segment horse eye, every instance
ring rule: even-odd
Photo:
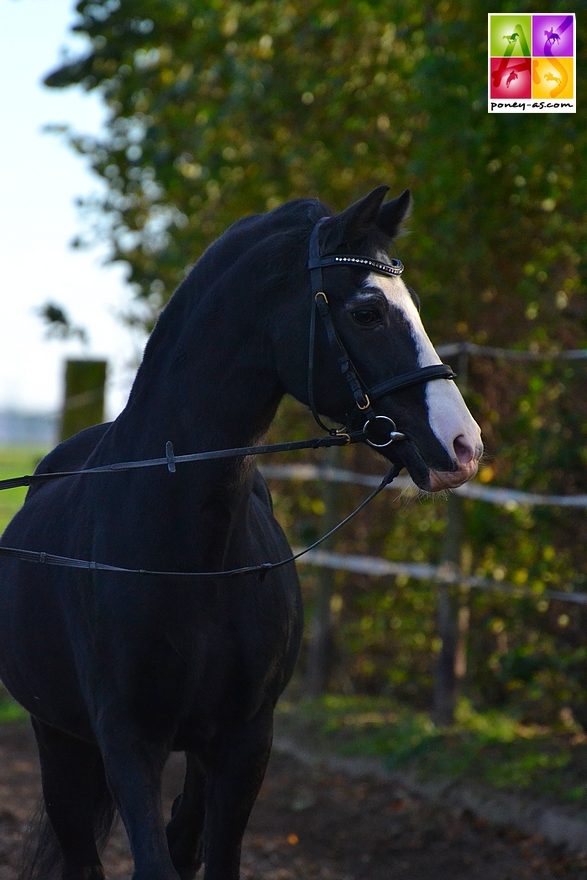
[[[357,309],[352,311],[352,317],[356,323],[362,326],[368,326],[376,323],[380,321],[381,317],[378,311],[374,309],[367,309]]]

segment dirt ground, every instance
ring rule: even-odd
[[[300,765],[293,759],[274,752],[265,783],[251,819],[244,846],[242,880],[395,880],[563,880],[587,880],[587,858],[569,856],[537,839],[491,827],[465,814],[459,815],[439,809],[387,783],[353,779]],[[22,834],[40,792],[36,758],[28,729],[16,724],[0,728],[0,880],[16,880]],[[109,879],[128,878],[132,869],[122,828],[118,826],[104,855]],[[182,766],[179,756],[168,767],[165,784],[167,805],[180,785]]]

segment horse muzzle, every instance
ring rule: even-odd
[[[431,470],[429,473],[429,480],[430,486],[429,491],[436,492],[444,490],[457,488],[475,476],[478,469],[479,459],[473,459],[465,464],[460,464],[457,470],[448,472]]]

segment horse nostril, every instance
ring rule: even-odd
[[[453,442],[453,446],[457,460],[462,465],[468,465],[475,457],[475,450],[467,441],[463,435],[458,435]]]

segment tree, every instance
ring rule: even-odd
[[[382,180],[396,189],[411,184],[416,196],[413,243],[406,243],[410,275],[425,295],[440,332],[459,330],[462,336],[561,345],[577,344],[577,318],[585,315],[577,294],[586,260],[580,223],[587,187],[581,167],[587,144],[583,117],[549,115],[518,118],[488,115],[486,108],[486,9],[479,1],[466,5],[449,0],[424,5],[408,0],[393,5],[370,0],[343,5],[322,0],[258,0],[254,3],[186,0],[80,0],[75,31],[88,37],[89,52],[66,62],[46,78],[52,88],[77,84],[101,94],[110,112],[102,139],[72,133],[69,138],[107,185],[105,198],[87,206],[111,245],[111,259],[125,261],[137,293],[155,313],[205,246],[243,213],[262,211],[292,197],[317,194],[338,208]]]

